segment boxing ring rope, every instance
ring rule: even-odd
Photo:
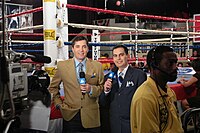
[[[128,16],[135,16],[145,18],[150,18],[166,20],[186,21],[189,22],[200,22],[199,20],[184,19],[171,17],[167,17],[151,15],[140,14],[132,13],[123,12],[110,10],[107,10],[95,8],[90,7],[80,6],[69,4],[67,4],[66,7],[73,9],[85,10],[92,11],[100,12],[105,13],[121,15]],[[176,32],[178,31],[172,32],[165,32],[154,30],[138,29],[138,31],[145,32],[161,33],[166,34],[188,34],[188,33],[184,32]],[[41,7],[34,9],[23,12],[20,13],[7,15],[7,17],[12,17],[22,15],[27,13],[31,13],[35,12],[42,11],[43,8]],[[77,24],[69,23],[65,25],[68,25],[73,27],[80,28],[95,29],[93,25],[91,25]],[[104,26],[99,26],[101,27],[97,29],[119,30],[123,30],[134,31],[136,32],[136,29],[124,28],[110,27],[108,28]],[[190,34],[194,35],[198,34],[196,35],[200,34],[200,33],[190,32],[189,33]],[[23,30],[28,30],[32,28],[26,28],[24,29],[20,29],[20,31]],[[17,29],[16,30],[12,30],[9,32],[13,32],[18,31]],[[88,28],[91,27],[93,28]],[[36,26],[35,28],[37,28]],[[42,28],[41,26],[40,28]]]
[[[43,27],[43,25],[36,25],[37,26],[22,27],[24,28],[12,29],[7,30],[5,31],[9,33],[14,32],[23,31],[37,29],[42,29]],[[2,31],[0,31],[0,34],[2,34]]]
[[[187,39],[187,43],[191,43],[189,41],[190,38],[194,38],[194,36],[188,36],[191,35],[199,35],[200,33],[194,32],[189,32],[189,30],[185,32],[181,31],[176,31],[172,30],[170,31],[156,30],[138,29],[137,27],[133,28],[113,27],[101,26],[91,25],[81,24],[69,23],[65,23],[64,22],[65,26],[69,26],[77,28],[81,28],[92,29],[92,30],[96,29],[100,30],[119,31],[123,31],[120,33],[121,32],[111,32],[113,33],[120,34],[122,33],[123,34],[135,35],[135,40],[134,40],[131,38],[130,40],[116,41],[104,41],[99,43],[132,43],[134,42],[136,47],[137,43],[148,42],[168,41],[170,41],[171,44],[176,43],[172,41],[175,40],[180,40]],[[200,21],[196,20],[192,20],[177,18],[169,17],[157,16],[141,14],[131,13],[117,11],[107,10],[95,8],[87,7],[83,6],[79,6],[68,4],[66,6],[67,8],[83,10],[99,12],[113,14],[128,16],[135,16],[135,22],[137,22],[137,17],[144,18],[158,19],[167,20],[172,20],[186,22],[200,22]],[[137,34],[144,34],[142,33],[146,33],[165,34],[169,34],[172,36],[169,38],[149,39],[138,40]],[[14,32],[27,30],[34,29],[43,28],[43,25],[39,25],[39,26],[28,27],[24,28],[8,30],[8,32],[13,32],[12,35],[20,35],[20,33],[14,33]],[[33,10],[29,10],[22,13],[7,15],[7,17],[15,17],[12,15],[16,15],[16,16],[34,12],[40,11],[44,8],[40,7],[38,8]],[[187,37],[172,37],[173,34],[178,35],[187,35]],[[24,42],[25,41],[17,40],[13,40],[11,41],[16,43],[20,42]],[[111,34],[111,33],[100,33],[101,36],[106,35]],[[70,33],[68,35],[78,36],[80,34],[76,34]],[[33,36],[35,34],[35,36],[41,36],[44,34],[36,34],[34,32]],[[24,43],[33,43],[35,42],[28,41]],[[91,36],[91,34],[84,34],[87,36]],[[32,35],[30,34],[25,34],[30,36]],[[42,40],[41,42],[38,43],[42,43]],[[2,34],[1,31],[0,34]]]
[[[90,25],[84,24],[68,23],[64,23],[65,25],[70,26],[76,28],[83,28],[95,30],[102,30],[117,31],[115,30],[120,31],[127,31],[132,32],[132,31],[136,32],[137,29],[139,32],[146,33],[150,33],[165,34],[170,34],[183,35],[187,35],[188,33],[192,35],[200,35],[200,33],[194,32],[188,32],[172,31],[166,31],[154,30],[142,29],[128,28],[118,27],[104,26]]]
[[[116,11],[109,10],[105,9],[91,8],[93,7],[80,6],[69,4],[67,4],[66,7],[68,8],[82,10],[92,11],[96,12],[105,13],[118,15],[123,16],[128,16],[132,17],[135,16],[135,23],[137,23],[137,17],[144,18],[158,19],[162,20],[181,21],[186,22],[187,31],[186,35],[187,35],[187,43],[189,43],[189,36],[191,33],[187,32],[189,31],[188,28],[188,23],[191,22],[200,22],[199,20],[183,19],[181,18],[167,17],[160,16],[150,15],[141,14],[131,13]],[[169,38],[172,38],[174,34],[173,29],[171,31],[171,37]],[[135,41],[137,44],[137,34],[135,37]],[[172,45],[172,39],[170,40],[170,41]],[[188,51],[188,55],[189,57],[189,53]],[[152,31],[153,30],[149,31],[152,32]],[[192,32],[193,36],[194,34]],[[157,30],[156,32],[158,32]],[[154,32],[155,34],[155,31]]]
[[[5,18],[9,18],[19,16],[26,14],[28,14],[38,12],[43,10],[43,7],[39,7],[37,8],[36,8],[25,11],[18,13],[6,15]],[[0,19],[1,20],[2,20],[2,16]]]
[[[44,43],[44,41],[31,41],[19,40],[11,40],[11,42],[16,43]]]
[[[42,36],[45,34],[41,33],[12,33],[12,36]],[[130,34],[130,32],[108,32],[106,33],[100,33],[101,36],[112,35],[110,34],[119,35],[123,35]],[[88,33],[80,33],[82,34],[78,33],[70,33],[67,35],[72,36],[92,36],[92,34]],[[134,32],[131,32],[132,35],[134,35]]]
[[[161,16],[151,15],[142,14],[132,13],[117,11],[101,9],[97,8],[82,6],[70,4],[67,4],[66,7],[72,9],[83,10],[96,12],[103,13],[111,14],[116,15],[131,17],[138,16],[140,18],[156,19],[161,20],[170,20],[186,22],[186,21],[191,22],[200,22],[200,20],[184,19],[182,18],[168,17]]]
[[[12,36],[43,36],[43,33],[12,33]]]

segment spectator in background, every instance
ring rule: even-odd
[[[44,64],[35,64],[35,70],[41,70],[43,65]]]
[[[178,62],[177,65],[177,67],[183,67],[183,63],[182,62]]]
[[[138,68],[142,70],[144,66],[144,62],[138,62]]]
[[[32,73],[33,76],[35,72],[41,70],[42,70],[43,64],[39,63],[35,64],[34,68],[35,67]]]
[[[102,66],[104,71],[104,75],[108,74],[110,70],[110,63],[102,63]],[[108,60],[109,56],[107,53],[104,54],[100,57],[105,59],[105,62],[107,58]]]
[[[185,67],[191,67],[191,62],[188,61],[188,63],[187,61]]]
[[[111,70],[115,67],[116,67],[114,63],[112,61],[110,64],[110,70]]]
[[[200,108],[200,59],[194,59],[191,64],[191,65],[196,72],[188,81],[183,78],[180,79],[180,83],[185,87],[188,87],[194,84],[196,84],[197,91],[197,95],[194,97],[190,97],[192,98],[185,99],[181,101],[182,105],[183,108],[186,109],[194,107]]]
[[[199,57],[199,54],[197,50],[194,50],[193,53],[192,57]]]
[[[137,62],[132,62],[131,65],[133,68],[138,68],[137,64],[135,63]]]
[[[104,121],[103,125],[104,124],[110,124],[110,130],[111,128],[111,133],[131,133],[130,124],[130,105],[132,97],[134,94],[136,90],[146,79],[147,78],[146,73],[138,69],[132,68],[134,67],[129,66],[128,61],[128,56],[129,58],[127,46],[122,45],[117,45],[112,49],[113,55],[113,60],[117,68],[114,72],[115,77],[111,78],[107,77],[105,78],[104,91],[100,96],[100,106],[103,107],[108,107],[109,111],[109,113],[110,123],[109,122],[109,121]]]

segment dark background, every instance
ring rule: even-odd
[[[116,6],[116,1],[118,0],[108,0],[107,5],[107,9],[114,10],[137,13],[153,15],[157,15],[173,17],[188,18],[192,18],[194,13],[195,14],[200,14],[200,10],[199,6],[200,4],[200,0],[125,0],[125,5]],[[111,18],[115,17],[116,16],[112,15],[87,11],[83,11],[79,10],[70,9],[68,10],[69,14],[68,15],[70,24],[71,23],[79,23],[92,24],[92,21],[96,19]],[[71,4],[86,6],[91,7],[95,7],[104,9],[104,0],[68,0],[68,3]],[[15,3],[22,4],[33,5],[33,8],[41,7],[42,5],[42,0],[10,0],[10,3]],[[42,24],[43,20],[43,16],[42,12],[38,12],[33,14],[34,24],[32,25],[37,25]],[[78,33],[82,31],[84,29],[76,29],[69,27],[69,33]],[[33,32],[38,32],[42,33],[42,30],[36,30]],[[36,39],[43,40],[42,36],[39,38]],[[74,37],[70,37],[69,40],[73,38]]]

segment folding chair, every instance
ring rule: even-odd
[[[191,133],[189,132],[196,133],[200,133],[200,108],[192,108],[187,110],[182,114],[181,119],[182,117],[182,126],[184,130],[185,133]]]

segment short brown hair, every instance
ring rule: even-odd
[[[75,37],[72,41],[72,47],[74,47],[75,43],[75,42],[85,40],[87,44],[88,47],[89,45],[89,43],[87,38],[83,36],[79,36]]]

